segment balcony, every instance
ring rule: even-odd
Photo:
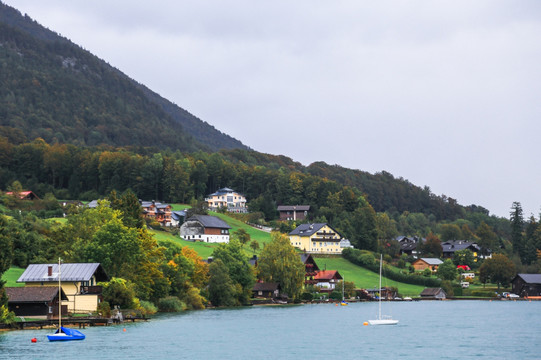
[[[83,295],[101,295],[102,293],[102,286],[82,286],[81,289],[80,294]]]

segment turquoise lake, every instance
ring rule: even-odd
[[[106,327],[92,327],[84,329],[86,340],[62,343],[48,342],[46,336],[52,329],[0,332],[0,359],[271,359],[356,359],[365,358],[438,359],[541,359],[541,301],[424,301],[419,302],[396,302],[383,304],[384,313],[390,313],[401,322],[395,326],[363,326],[363,322],[374,317],[377,312],[377,303],[354,303],[347,306],[336,306],[329,304],[267,307],[260,306],[235,309],[195,311],[171,315],[160,315],[147,322],[131,323]],[[30,342],[34,336],[38,339],[37,343]]]

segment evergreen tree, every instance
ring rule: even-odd
[[[519,255],[522,261],[524,254],[525,248],[523,238],[524,238],[523,234],[524,226],[523,211],[520,202],[513,202],[510,214],[511,230],[511,239],[513,247],[513,252]]]

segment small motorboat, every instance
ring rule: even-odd
[[[47,335],[49,341],[64,341],[77,340],[81,340],[85,339],[85,335],[79,331],[74,329],[64,327],[60,327],[54,334]]]

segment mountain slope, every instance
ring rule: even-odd
[[[30,139],[40,136],[49,142],[71,143],[80,145],[144,146],[185,151],[231,149],[249,149],[239,141],[221,132],[131,79],[95,56],[33,21],[27,16],[22,16],[17,10],[0,3],[0,125],[20,129]]]

